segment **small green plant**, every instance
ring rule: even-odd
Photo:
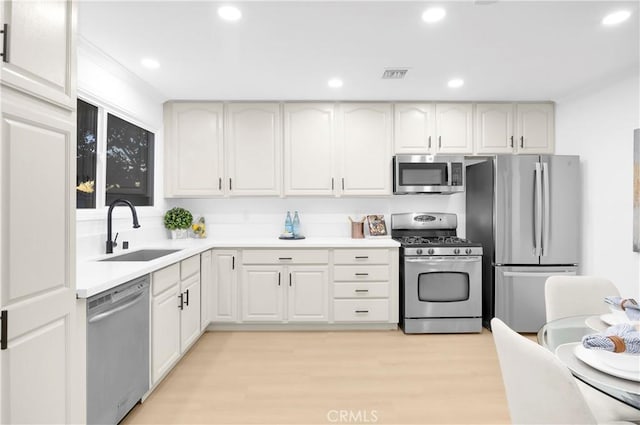
[[[170,230],[183,229],[188,229],[191,225],[193,220],[193,216],[188,210],[178,207],[174,207],[166,212],[164,218],[164,224],[166,228]]]

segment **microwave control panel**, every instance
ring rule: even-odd
[[[455,162],[451,163],[451,186],[463,186],[463,164],[458,162]]]

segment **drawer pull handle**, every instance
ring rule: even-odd
[[[292,257],[279,257],[279,260],[292,260]]]
[[[355,276],[367,276],[370,274],[366,273],[355,273]]]
[[[367,259],[370,257],[366,256],[355,256],[355,259]]]
[[[367,293],[370,291],[367,289],[355,289],[355,292],[358,293]]]
[[[367,310],[355,310],[355,313],[369,313],[369,311]]]

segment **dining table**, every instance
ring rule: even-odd
[[[591,316],[572,316],[551,321],[545,324],[539,331],[537,335],[538,343],[552,352],[564,363],[575,377],[594,388],[640,411],[640,384],[637,380],[618,377],[591,366],[580,359],[576,355],[576,348],[581,342],[583,336],[603,332],[609,325],[603,321],[600,316],[589,315]]]

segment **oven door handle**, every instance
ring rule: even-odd
[[[417,258],[404,258],[405,263],[437,263],[454,262],[458,263],[459,262],[480,262],[482,257],[462,257],[440,258],[431,258],[427,257]]]

